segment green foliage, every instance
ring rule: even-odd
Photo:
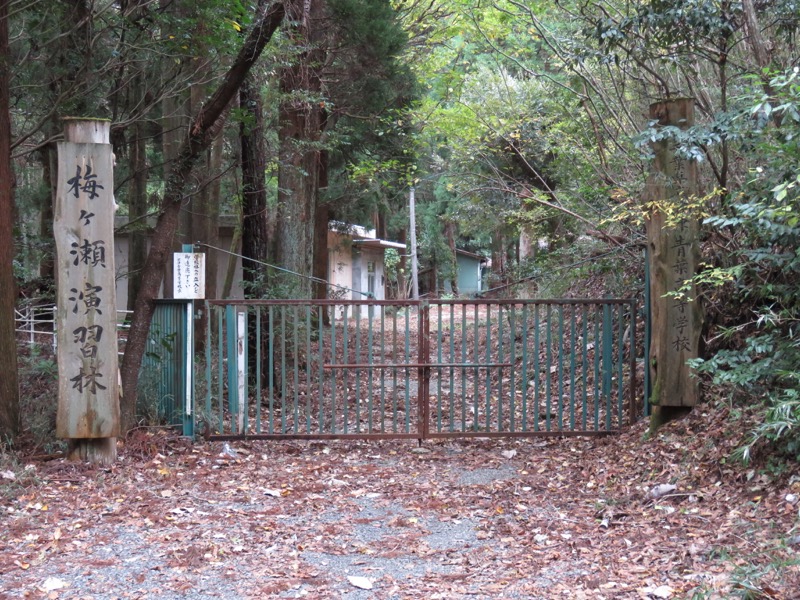
[[[798,335],[800,316],[800,219],[796,213],[800,202],[800,93],[799,68],[794,68],[772,78],[770,84],[777,93],[771,115],[781,117],[763,128],[757,121],[749,135],[754,139],[757,164],[748,183],[729,205],[726,212],[706,219],[706,224],[732,237],[739,245],[731,258],[734,264],[727,269],[734,282],[724,289],[741,314],[748,313],[754,317],[723,331],[730,344],[706,361],[697,361],[698,370],[711,376],[714,383],[723,385],[751,401],[755,398],[763,401],[763,419],[737,456],[748,462],[754,449],[764,442],[800,461],[800,339]],[[761,110],[759,101],[753,110]]]
[[[402,266],[402,258],[398,250],[394,248],[387,248],[384,252],[384,272],[386,280],[388,298],[404,299],[408,297],[409,293],[408,289],[401,289],[401,284],[405,284],[406,288],[410,287],[411,282],[410,278]]]
[[[599,19],[590,33],[599,40],[603,49],[607,51],[623,48],[630,53],[635,46],[649,46],[651,52],[660,52],[664,60],[675,60],[675,52],[704,52],[706,40],[732,34],[741,14],[741,5],[734,3],[724,3],[706,0],[652,0],[638,6],[633,15],[617,20],[610,17]]]

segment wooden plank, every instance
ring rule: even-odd
[[[697,193],[697,171],[696,162],[677,156],[673,142],[666,140],[653,144],[656,156],[646,190],[646,200],[649,211],[646,223],[651,279],[652,332],[650,354],[650,365],[653,390],[650,402],[655,406],[690,407],[698,403],[699,383],[686,362],[698,356],[700,334],[702,326],[702,313],[696,287],[691,281],[697,270],[699,256],[698,221],[685,206],[687,200]],[[650,117],[663,126],[669,125],[685,129],[693,124],[694,99],[679,99],[650,105]],[[679,296],[669,296],[685,287],[687,291]],[[666,214],[667,210],[673,212],[672,217]]]
[[[109,123],[77,120],[68,122],[66,129],[68,137],[82,142],[67,141],[58,144],[58,173],[54,228],[57,256],[59,397],[56,430],[59,437],[71,439],[115,438],[119,433],[119,396],[117,352],[115,279],[113,228],[115,205],[113,195],[113,155],[108,139]],[[91,458],[93,446],[107,452],[110,441],[87,445],[79,454],[81,458]]]

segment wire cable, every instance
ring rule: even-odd
[[[344,286],[331,283],[326,280],[320,278],[299,273],[249,257],[221,248],[197,241],[194,245],[208,248],[234,256],[243,260],[247,260],[267,267],[282,272],[306,279],[316,283],[322,283],[326,286],[360,294],[369,298],[374,298],[373,294],[369,292],[365,292]]]

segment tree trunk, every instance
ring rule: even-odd
[[[313,261],[312,274],[317,280],[314,284],[314,299],[326,299],[328,295],[328,286],[325,282],[329,280],[328,265],[329,261],[328,238],[329,223],[331,212],[331,205],[327,202],[323,203],[318,200],[315,211],[313,249]],[[319,190],[328,188],[328,151],[322,150],[320,154],[319,183]],[[323,324],[329,325],[327,310],[322,309]]]
[[[770,49],[766,43],[762,34],[757,12],[754,6],[753,0],[742,0],[742,10],[745,29],[747,36],[747,43],[750,48],[761,73],[762,86],[767,96],[771,99],[775,97],[775,91],[770,82],[771,75],[769,73],[768,68],[772,61]],[[780,125],[782,117],[780,111],[773,111],[771,115],[777,125]]]
[[[222,126],[221,118],[227,107],[236,95],[242,82],[282,21],[285,13],[283,3],[270,3],[269,8],[255,22],[239,53],[213,95],[194,118],[188,137],[183,144],[167,181],[165,192],[142,279],[142,286],[136,302],[122,369],[124,400],[122,407],[122,422],[124,431],[134,425],[138,376],[146,345],[156,297],[164,274],[164,268],[169,258],[173,238],[178,225],[178,218],[192,171],[201,155],[207,149]],[[259,12],[263,11],[266,1],[259,3]]]
[[[242,262],[245,296],[249,298],[259,298],[264,296],[270,276],[265,267],[253,261],[266,262],[267,256],[267,196],[265,186],[266,157],[265,152],[263,106],[256,81],[251,74],[244,81],[240,90],[240,109],[249,116],[240,126],[242,185],[242,254],[245,258]]]
[[[43,172],[43,186],[45,190],[39,199],[39,236],[41,244],[39,268],[40,289],[45,295],[52,290],[54,301],[55,275],[54,269],[55,259],[55,248],[53,244],[53,210],[55,190],[56,148],[53,142],[43,147],[40,152]],[[51,138],[55,135],[55,122],[51,120],[45,128],[45,136]]]
[[[11,135],[9,97],[10,64],[8,22],[10,0],[0,0],[0,348],[4,349],[0,356],[0,438],[13,440],[19,431],[19,405],[18,372],[15,330],[15,308],[16,288],[13,273],[14,242],[13,227],[14,183],[10,157]]]
[[[325,300],[328,296],[328,285],[323,282],[328,280],[329,275],[328,270],[329,257],[328,240],[328,227],[330,212],[330,203],[318,204],[315,214],[313,263],[313,275],[317,280],[314,284],[314,299]],[[319,312],[324,326],[330,325],[330,316],[327,307],[319,306]]]
[[[265,187],[266,158],[265,151],[263,105],[257,80],[252,73],[243,81],[239,95],[240,110],[248,117],[243,118],[240,129],[242,187],[242,265],[245,297],[257,299],[266,297],[270,275],[263,264],[267,260],[267,195]],[[260,356],[262,373],[268,373],[270,358],[268,353],[269,335],[269,319],[261,319],[261,332],[258,336],[256,319],[248,319],[248,361],[250,376],[255,378]]]
[[[452,296],[459,297],[458,279],[458,263],[455,238],[456,238],[456,224],[449,220],[445,222],[444,231],[450,252],[450,260],[449,271],[451,287]]]
[[[205,267],[205,298],[216,298],[217,286],[217,251],[207,246],[218,247],[219,243],[220,189],[220,173],[223,136],[221,130],[205,154],[205,174],[201,184],[202,188],[190,205],[192,215],[190,244],[197,242],[206,246],[195,247],[194,251],[204,251],[206,256]],[[206,338],[206,330],[209,325],[209,315],[203,309],[195,321],[195,351],[199,353],[204,350]]]
[[[191,119],[190,93],[183,90],[179,93],[165,96],[161,102],[161,134],[164,180],[168,181],[176,165],[182,146],[188,135],[188,129]],[[184,209],[179,212],[177,229],[172,244],[172,252],[182,251],[182,245],[190,242],[192,237],[191,226],[192,205],[194,198],[194,194],[185,201]],[[160,0],[160,8],[164,13],[173,16],[179,23],[189,12],[187,0]],[[173,279],[172,264],[169,260],[165,266],[164,279],[164,297],[171,298],[173,291]],[[177,57],[169,57],[167,60],[191,64],[191,58],[184,54]],[[172,35],[180,35],[177,30],[166,32]]]
[[[324,56],[322,51],[314,46],[315,29],[322,13],[323,0],[287,0],[287,22],[291,24],[288,34],[294,46],[304,48],[292,66],[282,69],[280,76],[281,101],[279,109],[279,134],[278,219],[281,229],[277,242],[276,261],[285,269],[306,276],[312,274],[314,223],[314,216],[319,188],[320,158],[319,144],[322,122],[322,108],[317,98],[321,90],[320,71]],[[276,278],[278,293],[283,297],[310,298],[312,287],[308,278],[290,274],[282,274]]]
[[[61,28],[58,43],[54,44],[53,55],[48,57],[48,62],[55,67],[48,72],[53,74],[47,85],[51,101],[55,106],[62,101],[65,89],[73,88],[70,98],[69,109],[72,115],[82,116],[91,113],[87,94],[75,93],[80,89],[79,80],[82,69],[91,64],[92,48],[92,11],[84,0],[63,0],[53,4],[54,13],[60,18]],[[43,178],[49,192],[41,198],[40,213],[40,236],[43,250],[39,275],[42,289],[47,292],[50,285],[55,290],[55,248],[53,241],[54,206],[56,193],[57,148],[55,143],[50,143],[42,149]],[[52,139],[61,134],[63,112],[54,111],[44,128],[45,139]],[[78,62],[73,57],[83,57]]]
[[[232,287],[236,272],[236,267],[238,259],[236,255],[241,250],[240,245],[242,237],[241,214],[239,216],[236,227],[234,229],[229,251],[227,263],[226,274],[221,295],[222,298],[230,298]]]
[[[214,180],[209,184],[206,204],[203,210],[203,225],[200,240],[211,246],[219,247],[219,225],[221,201],[221,179],[222,161],[224,150],[224,136],[221,132],[216,138],[211,148],[210,171],[214,176]],[[218,298],[217,284],[219,258],[218,251],[206,248],[206,298]]]
[[[314,282],[314,299],[326,299],[328,296],[328,286],[324,282],[328,280],[328,264],[329,260],[328,245],[328,227],[330,211],[330,206],[327,202],[323,204],[318,204],[315,215],[313,262],[313,275],[317,281]]]
[[[499,285],[503,285],[507,283],[506,276],[506,240],[504,234],[497,232],[492,237],[491,261],[492,260],[491,270],[493,278],[492,277],[491,287],[495,287]]]
[[[745,28],[747,35],[747,42],[751,49],[756,60],[757,65],[762,70],[768,66],[771,62],[770,53],[762,35],[757,13],[752,0],[742,0],[742,10]]]
[[[129,223],[128,274],[128,286],[127,309],[133,310],[134,303],[140,287],[141,277],[141,272],[147,256],[147,224],[145,218],[148,206],[147,184],[148,180],[148,170],[146,156],[146,141],[147,137],[145,123],[140,120],[134,124],[130,144],[130,160],[132,175],[132,182],[128,202]]]

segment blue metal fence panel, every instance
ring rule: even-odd
[[[186,312],[187,300],[156,300],[154,312],[139,378],[138,395],[138,411],[149,416],[155,416],[161,423],[184,427],[184,402],[186,397],[187,367],[186,359],[188,338],[186,324]]]

